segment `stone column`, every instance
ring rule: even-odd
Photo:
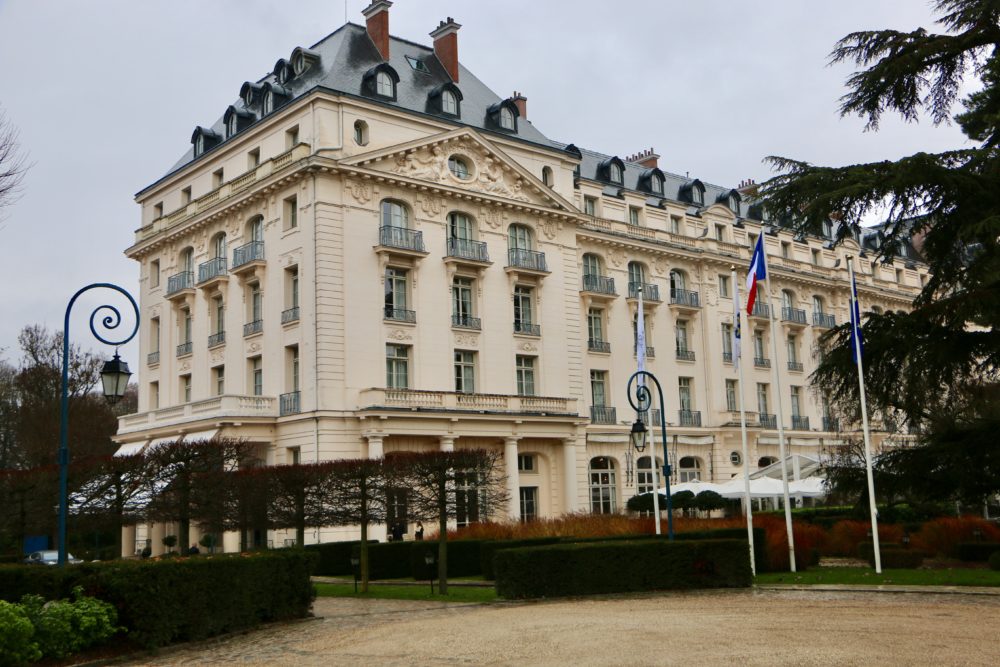
[[[562,457],[563,467],[563,495],[564,513],[571,513],[577,511],[578,488],[577,471],[577,436],[563,439]]]
[[[136,551],[136,524],[122,526],[122,553],[119,555],[124,558],[133,557]]]
[[[384,453],[383,448],[383,442],[384,436],[380,434],[366,435],[368,447],[368,458],[373,459],[383,457]]]
[[[519,477],[518,464],[518,437],[507,437],[504,441],[504,460],[507,478],[507,491],[509,495],[509,517],[515,521],[520,521]]]
[[[158,522],[151,525],[151,529],[148,536],[151,540],[151,554],[154,556],[164,555],[166,548],[162,541],[166,534],[166,523]]]
[[[454,451],[454,444],[455,438],[451,436],[441,436],[439,439],[439,447],[440,451],[445,452],[449,452]]]
[[[366,436],[368,445],[368,458],[372,459],[384,457],[384,452],[383,446],[384,436],[381,434],[371,434]],[[377,540],[383,543],[385,542],[388,534],[388,527],[383,524],[370,524],[368,530],[368,540]],[[359,527],[358,537],[360,540],[360,529]]]

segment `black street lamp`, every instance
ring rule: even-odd
[[[434,568],[433,568],[435,560],[434,553],[432,550],[426,550],[424,556],[424,561],[426,566],[427,566],[430,578],[430,584],[431,594],[434,595]]]
[[[92,335],[102,343],[116,348],[116,353],[113,359],[106,362],[101,372],[103,394],[112,405],[123,397],[131,374],[126,363],[120,360],[116,347],[127,343],[137,334],[139,327],[139,308],[133,297],[125,289],[110,283],[94,283],[78,290],[70,300],[65,313],[63,335],[60,424],[60,435],[58,457],[60,473],[58,528],[58,566],[64,567],[67,560],[66,529],[68,509],[68,474],[69,454],[68,450],[69,374],[68,370],[70,353],[69,336],[70,315],[73,306],[80,295],[92,289],[101,288],[114,290],[125,296],[132,306],[135,314],[135,326],[129,335],[121,340],[108,340],[98,333],[95,321],[104,310],[100,325],[105,330],[115,330],[122,322],[121,312],[112,305],[99,305],[91,314],[89,324]]]
[[[663,476],[665,484],[668,526],[668,539],[672,541],[674,536],[672,509],[672,501],[670,491],[670,470],[667,441],[663,392],[660,383],[652,373],[644,370],[640,370],[632,374],[627,385],[627,396],[630,404],[640,415],[648,413],[652,403],[652,398],[650,390],[644,382],[636,382],[639,378],[651,380],[656,387],[660,406],[660,422],[663,453]],[[633,425],[631,430],[630,437],[632,443],[640,453],[644,450],[647,428],[645,423],[640,416]],[[658,493],[658,488],[653,488],[653,494]],[[655,455],[653,465],[655,469]]]
[[[354,575],[354,591],[356,595],[358,592],[358,586],[360,559],[358,556],[353,556],[353,554],[350,558],[350,562],[352,566],[352,570]]]

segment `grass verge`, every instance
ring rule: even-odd
[[[315,584],[318,597],[350,597],[374,599],[388,599],[454,602],[491,602],[497,599],[495,588],[477,587],[449,587],[449,595],[439,595],[435,586],[435,594],[431,594],[429,586],[397,586],[387,585],[371,586],[368,593],[355,593],[353,584]]]
[[[962,586],[1000,586],[1000,571],[980,569],[887,569],[880,575],[876,574],[872,568],[856,567],[817,567],[798,573],[765,573],[757,575],[754,584],[798,584],[803,585],[822,584],[845,585],[907,585]]]

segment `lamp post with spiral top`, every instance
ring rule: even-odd
[[[645,440],[648,428],[640,415],[648,413],[652,403],[651,391],[645,383],[647,378],[655,384],[660,404],[660,422],[663,453],[663,474],[665,485],[667,507],[668,531],[668,539],[672,541],[674,537],[671,494],[670,493],[670,467],[668,455],[663,392],[660,383],[652,373],[644,370],[639,370],[630,377],[627,386],[628,399],[631,406],[639,415],[632,427],[630,435],[632,445],[641,453],[645,446]],[[654,476],[654,507],[658,507],[658,490]],[[656,533],[660,532],[660,517],[656,516]],[[655,454],[652,458],[652,467],[655,471]]]

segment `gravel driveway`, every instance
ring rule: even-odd
[[[1000,597],[992,596],[822,592],[765,590],[761,591],[711,591],[518,604],[468,605],[402,601],[319,598],[315,606],[316,620],[274,626],[248,634],[169,651],[157,657],[128,664],[169,665],[252,663],[275,665],[464,665],[487,664],[534,665],[775,665],[997,665],[1000,661]]]

